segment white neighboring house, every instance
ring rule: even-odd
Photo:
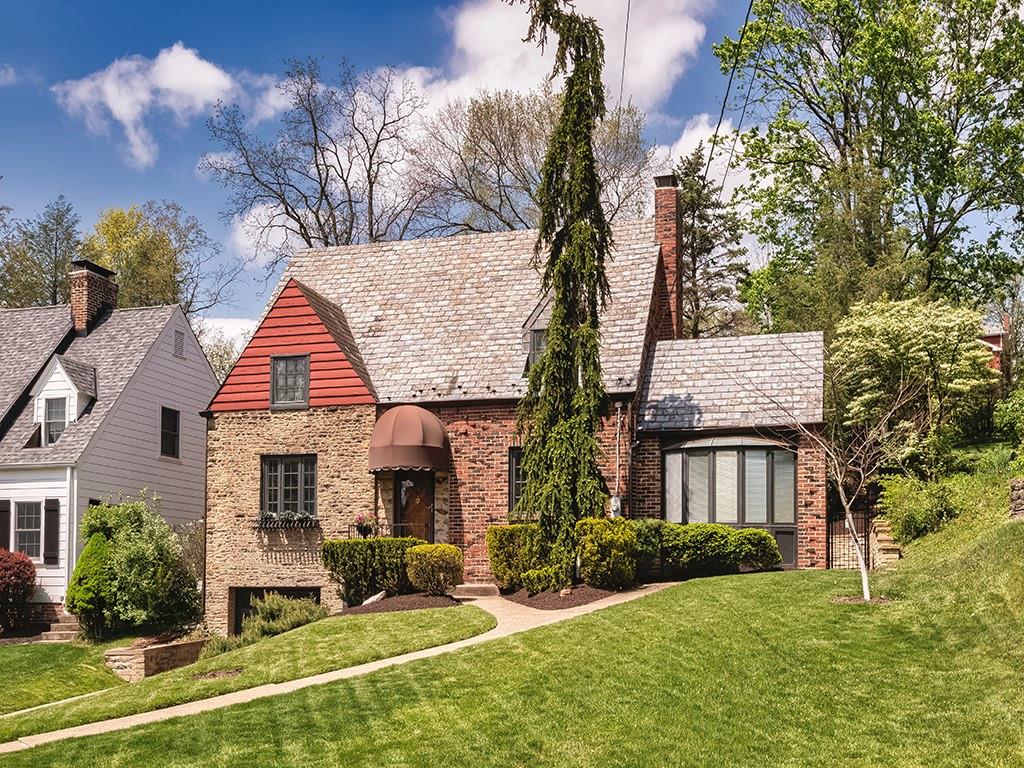
[[[82,515],[90,503],[139,494],[144,489],[159,499],[159,512],[173,525],[202,517],[205,503],[206,421],[201,415],[219,386],[204,353],[180,306],[116,309],[117,288],[111,271],[87,261],[75,261],[71,273],[71,305],[0,310],[0,547],[21,551],[31,557],[37,569],[36,611],[42,616],[59,612],[74,565],[85,543],[79,533]]]

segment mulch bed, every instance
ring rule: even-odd
[[[384,598],[374,603],[346,608],[342,614],[357,614],[412,610],[430,608],[450,607],[459,605],[458,601],[449,596],[432,596],[421,593],[415,593]]]
[[[243,668],[230,668],[232,669],[214,670],[204,673],[192,675],[192,678],[198,680],[206,680],[236,677],[243,672]]]
[[[505,599],[534,608],[544,610],[556,610],[580,606],[605,598],[616,593],[615,591],[596,588],[586,585],[579,585],[572,587],[568,595],[563,595],[558,592],[542,592],[531,595],[524,589],[504,595]]]
[[[34,625],[0,633],[0,645],[11,645],[22,644],[39,641],[43,632],[48,629],[48,625]]]

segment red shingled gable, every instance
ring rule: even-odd
[[[293,279],[286,284],[211,403],[209,411],[218,412],[268,409],[270,405],[270,357],[276,355],[310,355],[310,380],[309,407],[367,404],[376,402],[375,396],[353,364],[350,354],[359,355],[355,350],[346,353],[338,338],[348,330],[336,327],[343,319],[337,309],[327,321],[334,330],[333,334],[313,304],[323,305],[323,299]]]

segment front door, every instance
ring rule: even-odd
[[[435,479],[433,472],[417,471],[400,471],[396,473],[395,486],[396,534],[403,536],[413,536],[433,542],[433,530]]]

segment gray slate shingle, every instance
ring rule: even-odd
[[[531,267],[536,231],[520,231],[381,243],[300,251],[289,260],[277,291],[292,277],[341,308],[378,398],[381,402],[519,398],[524,391],[523,325],[541,300],[539,273]],[[608,267],[612,298],[602,317],[602,363],[608,392],[635,392],[659,249],[651,219],[619,223],[614,227],[615,249]]]
[[[647,430],[674,430],[728,428],[776,427],[821,423],[823,417],[823,338],[821,333],[801,333],[663,341],[657,342],[643,387],[639,428]]]
[[[0,465],[56,464],[61,465],[75,463],[178,307],[172,306],[146,308],[115,310],[86,336],[75,338],[63,355],[81,366],[92,367],[95,372],[96,399],[91,408],[77,421],[69,425],[54,446],[25,448],[35,428],[31,403],[26,404],[9,430],[0,440]]]
[[[17,399],[25,390],[71,329],[72,323],[70,308],[66,305],[17,309],[0,309],[0,421],[4,418]]]

